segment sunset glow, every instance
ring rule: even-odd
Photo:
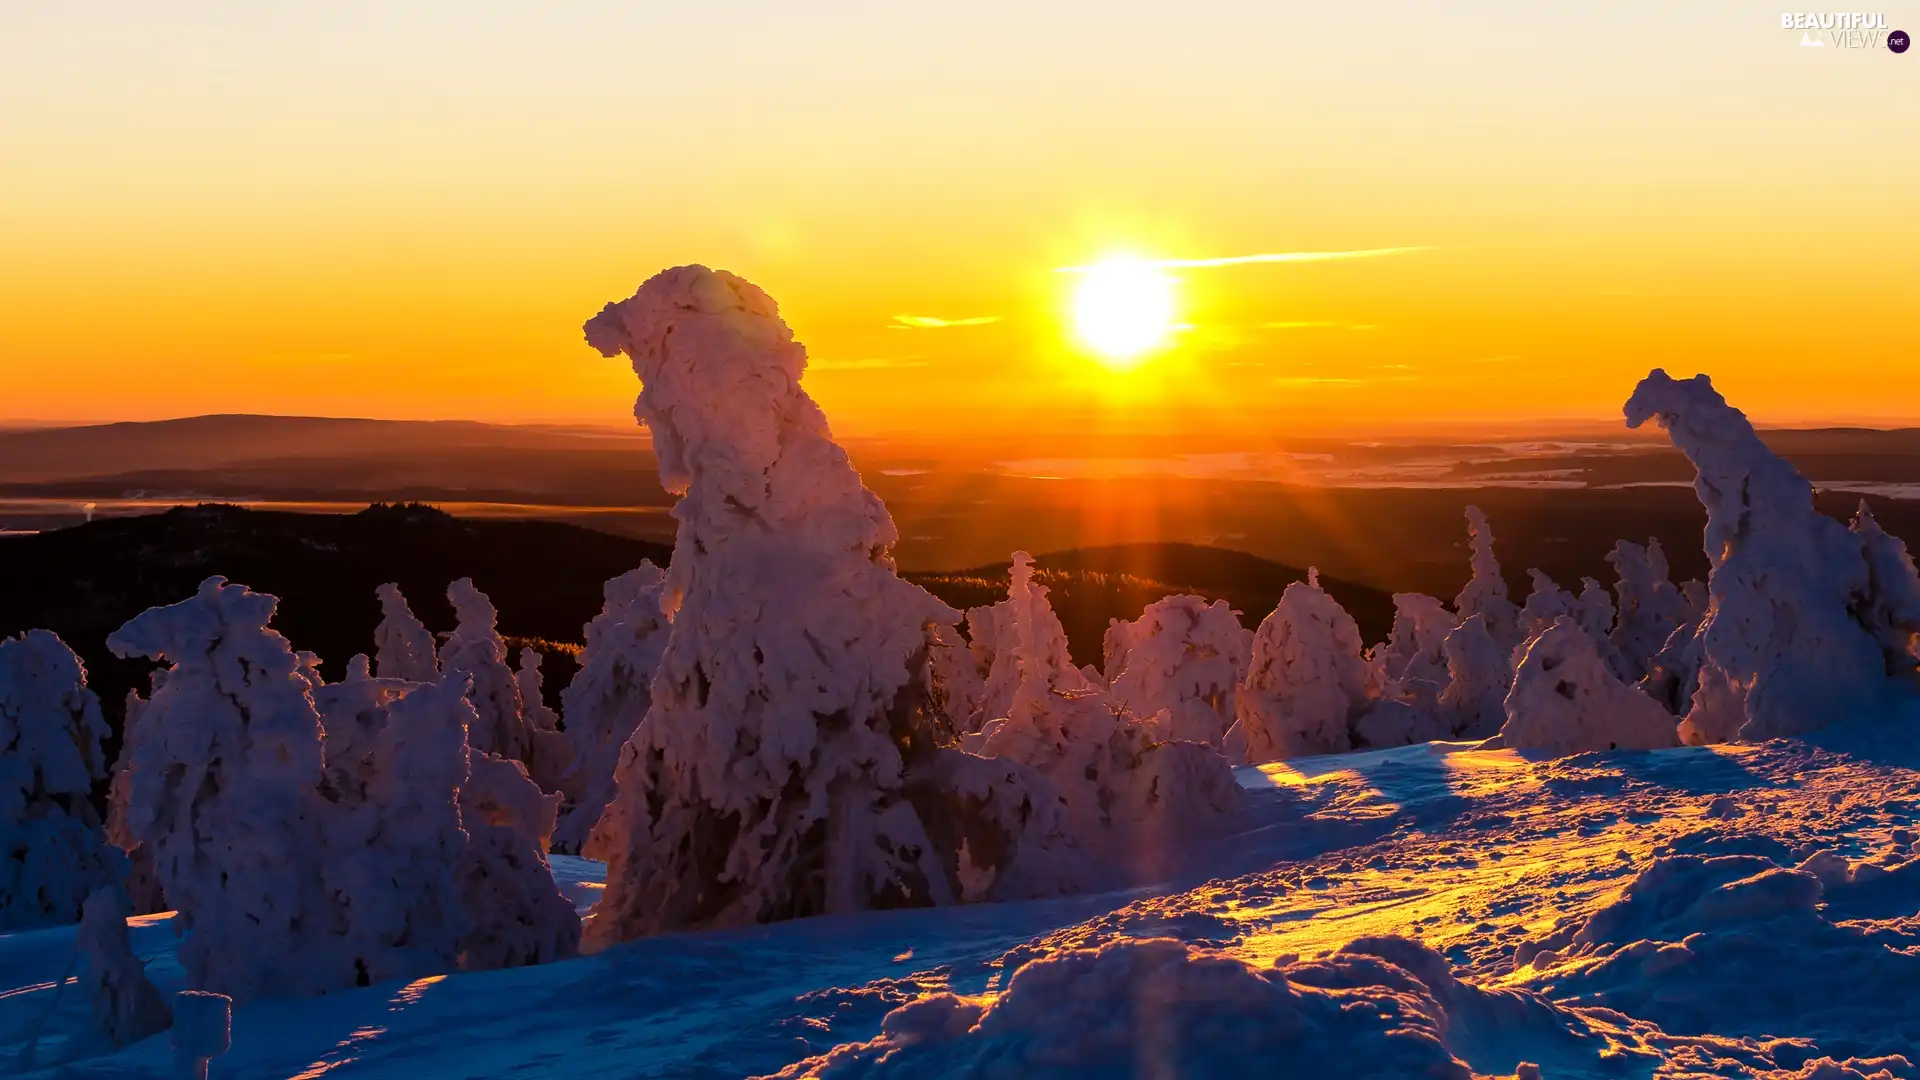
[[[1073,393],[1086,381],[1089,348],[1193,374],[1129,410],[1164,409],[1191,425],[1188,394],[1232,403],[1251,430],[1392,427],[1450,418],[1615,420],[1617,388],[1654,366],[1706,371],[1766,422],[1920,418],[1920,374],[1908,312],[1920,310],[1920,140],[1893,138],[1875,101],[1910,100],[1920,60],[1798,47],[1773,8],[1624,3],[1584,13],[1210,3],[1170,32],[1162,11],[1103,5],[823,6],[591,5],[570,13],[527,5],[193,5],[192,15],[114,0],[103,6],[7,5],[0,26],[0,421],[155,418],[211,411],[629,423],[627,375],[579,342],[577,298],[630,290],[652,270],[693,261],[734,271],[768,288],[809,353],[809,387],[849,436],[925,428],[918,401],[969,430],[1031,431],[1012,403]],[[1178,333],[1113,349],[1075,317],[1069,274],[1119,247],[1161,259],[1179,280]],[[1809,384],[1808,369],[1848,373]]]

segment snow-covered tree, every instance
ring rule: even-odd
[[[1916,668],[1915,642],[1920,636],[1920,576],[1904,542],[1884,531],[1863,499],[1849,527],[1862,543],[1869,572],[1868,587],[1856,612],[1881,646],[1888,675],[1904,675]]]
[[[470,698],[480,720],[469,730],[469,743],[475,750],[522,762],[529,757],[533,740],[525,715],[518,682],[506,662],[507,648],[497,629],[497,612],[487,595],[476,588],[469,577],[450,583],[446,594],[456,613],[456,627],[441,649],[440,662],[443,671],[459,671],[471,676]]]
[[[1491,737],[1505,722],[1505,700],[1511,685],[1513,672],[1508,655],[1487,631],[1484,615],[1471,616],[1449,633],[1444,643],[1449,678],[1438,699],[1437,712],[1453,737],[1472,739]]]
[[[1681,382],[1656,369],[1636,389],[1624,409],[1631,428],[1655,419],[1697,469],[1695,489],[1707,511],[1705,549],[1710,563],[1709,608],[1698,630],[1702,642],[1699,680],[1680,734],[1690,744],[1738,738],[1757,740],[1800,733],[1885,705],[1894,696],[1912,692],[1889,677],[1881,643],[1859,613],[1874,608],[1880,596],[1908,592],[1912,568],[1899,568],[1894,581],[1875,583],[1862,536],[1814,509],[1811,485],[1793,466],[1767,449],[1744,414],[1726,403],[1704,374]]]
[[[375,632],[377,674],[384,678],[395,678],[417,683],[437,682],[440,672],[438,656],[433,636],[414,614],[396,583],[379,585],[377,594],[383,614]]]
[[[1670,580],[1667,560],[1659,541],[1651,538],[1645,547],[1621,539],[1605,558],[1616,569],[1617,620],[1610,639],[1624,662],[1627,677],[1636,679],[1646,674],[1648,665],[1677,627],[1696,614],[1678,588]]]
[[[664,271],[587,323],[587,341],[605,354],[627,353],[642,384],[635,414],[650,428],[663,486],[682,496],[674,512],[678,528],[662,606],[673,620],[646,716],[620,754],[616,796],[590,836],[587,852],[608,862],[607,887],[588,932],[599,943],[672,929],[743,924],[813,914],[953,901],[965,894],[955,850],[966,847],[977,879],[1017,860],[1017,835],[968,836],[985,818],[941,818],[964,798],[935,788],[909,800],[908,785],[936,785],[942,775],[926,671],[933,625],[956,622],[959,614],[895,574],[889,551],[898,536],[892,521],[830,437],[825,417],[798,383],[807,358],[765,293],[734,275],[688,266]]]
[[[1113,620],[1105,637],[1103,666],[1114,702],[1138,717],[1151,717],[1165,709],[1170,723],[1162,737],[1218,746],[1235,718],[1234,695],[1250,661],[1251,636],[1225,601],[1209,602],[1198,596],[1176,594],[1150,604],[1136,621]]]
[[[1483,616],[1488,633],[1500,644],[1510,647],[1520,641],[1519,611],[1509,597],[1509,591],[1493,549],[1494,537],[1486,515],[1477,506],[1469,505],[1465,512],[1469,527],[1471,577],[1456,599],[1455,608],[1458,620],[1463,622],[1475,615]]]
[[[1395,613],[1388,639],[1368,652],[1369,688],[1375,695],[1387,697],[1419,696],[1422,691],[1435,695],[1448,679],[1444,643],[1456,624],[1454,614],[1438,599],[1419,593],[1398,593],[1393,595]]]
[[[1066,657],[1064,633],[1046,598],[1046,588],[1033,581],[1033,560],[1024,552],[1015,552],[1010,573],[1009,608],[1014,635],[1009,653],[1017,659],[1021,677],[1006,716],[989,723],[981,753],[1017,762],[1042,774],[1057,794],[1069,833],[1078,849],[1108,857],[1154,858],[1165,853],[1160,843],[1175,835],[1217,832],[1234,819],[1240,808],[1240,792],[1223,757],[1198,742],[1162,740],[1153,723],[1132,716]],[[1237,620],[1230,640],[1240,638]]]
[[[98,889],[86,899],[74,946],[82,961],[77,978],[93,1007],[96,1023],[114,1047],[123,1047],[151,1036],[169,1027],[173,1017],[164,997],[148,977],[143,965],[132,950],[126,920],[134,911],[123,889],[110,885]]]
[[[81,919],[83,903],[95,889],[118,881],[128,870],[125,856],[111,844],[88,798],[94,781],[106,778],[100,742],[107,732],[96,695],[87,688],[82,661],[51,631],[33,630],[19,637],[0,639],[0,931],[73,923]]]
[[[986,691],[985,674],[988,664],[977,662],[974,643],[961,636],[955,628],[947,625],[935,625],[929,653],[928,690],[943,728],[940,741],[946,743],[957,741],[972,730],[982,709]]]
[[[515,672],[515,681],[523,707],[523,717],[529,740],[529,750],[525,763],[528,774],[543,791],[559,793],[570,784],[569,776],[573,773],[575,753],[571,740],[560,729],[560,716],[544,701],[544,676],[541,670],[543,657],[539,650],[524,646],[520,651],[519,666]]]
[[[1360,633],[1352,617],[1319,585],[1317,570],[1312,570],[1307,581],[1290,583],[1278,604],[1255,632],[1249,669],[1237,695],[1236,745],[1244,745],[1245,761],[1255,763],[1309,755],[1342,752],[1352,748],[1351,720],[1366,704],[1367,663],[1362,657]]]
[[[465,736],[476,714],[466,697],[470,676],[453,669],[432,685],[371,677],[365,658],[356,658],[344,683],[312,686],[287,641],[268,627],[277,601],[215,577],[186,602],[138,615],[108,639],[115,652],[171,661],[128,735],[127,832],[152,850],[160,878],[187,934],[178,954],[191,982],[246,1000],[263,995],[298,996],[466,967],[528,962],[566,953],[567,949],[489,950],[478,930],[554,939],[552,908],[571,909],[548,875],[545,895],[471,887],[474,880],[528,879],[528,866],[546,870],[534,841],[513,833],[505,851],[484,825],[462,828],[468,804],[505,801],[469,782],[470,759],[512,770],[523,787],[532,788],[517,764],[470,753]],[[520,802],[544,800],[536,788]]]
[[[318,696],[326,734],[327,860],[320,873],[340,905],[341,951],[355,958],[358,983],[408,979],[452,969],[459,962],[461,938],[471,919],[460,892],[456,870],[469,845],[458,803],[467,781],[466,730],[475,713],[466,699],[467,676],[453,671],[426,685],[367,677],[365,665],[355,665],[347,683],[325,686]]]
[[[1562,754],[1619,749],[1654,749],[1679,745],[1674,716],[1636,688],[1621,682],[1608,667],[1593,637],[1570,616],[1562,616],[1528,644],[1505,704],[1506,720],[1499,733],[1500,744],[1508,748],[1548,750]]]
[[[536,964],[573,955],[578,949],[582,926],[570,902],[558,891],[545,855],[555,828],[561,796],[543,793],[520,763],[476,752],[469,756],[470,774],[460,793],[461,816],[470,839],[457,870],[469,923],[459,945],[463,968],[482,969]]]
[[[123,712],[121,749],[111,772],[106,830],[107,840],[127,854],[130,865],[124,884],[133,914],[145,915],[168,910],[150,849],[132,835],[127,818],[131,794],[131,748],[134,743],[133,731],[143,716],[148,702],[131,689],[127,695]],[[164,679],[165,671],[157,669],[152,673],[154,689]]]
[[[564,786],[571,797],[553,838],[556,850],[578,851],[615,793],[614,772],[621,750],[651,705],[651,681],[666,645],[670,625],[662,606],[665,574],[649,561],[604,583],[602,609],[584,628],[585,644],[575,676],[561,694],[566,733],[573,752],[572,774]]]
[[[351,963],[328,930],[336,915],[320,871],[325,857],[322,801],[317,790],[323,771],[321,727],[310,686],[287,640],[267,627],[278,601],[213,576],[188,601],[139,614],[107,639],[115,654],[169,660],[172,666],[156,684],[141,721],[128,733],[132,783],[128,820],[131,836],[150,847],[165,892],[188,936],[178,951],[191,983],[246,999],[269,993],[297,997],[355,984]]]

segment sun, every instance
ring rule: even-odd
[[[1151,261],[1133,256],[1112,256],[1081,271],[1072,296],[1072,316],[1076,336],[1108,366],[1119,370],[1133,366],[1166,340],[1173,327],[1175,307],[1174,281]]]

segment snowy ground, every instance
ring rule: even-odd
[[[1258,815],[1251,830],[1186,857],[1191,873],[1164,888],[1052,901],[808,920],[747,931],[651,938],[567,963],[391,984],[304,1001],[263,1001],[235,1013],[233,1051],[214,1063],[215,1076],[309,1080],[316,1077],[737,1077],[774,1073],[838,1046],[874,1039],[888,1010],[934,992],[999,995],[1019,965],[1058,951],[1159,936],[1219,950],[1263,968],[1312,958],[1370,934],[1413,937],[1442,955],[1464,986],[1427,974],[1446,1049],[1481,1075],[1512,1075],[1526,1061],[1549,1077],[1920,1075],[1898,1058],[1827,1073],[1812,1059],[1905,1055],[1920,1064],[1920,955],[1920,740],[1878,727],[1837,729],[1808,742],[1583,755],[1551,761],[1442,743],[1239,770]],[[73,934],[57,930],[0,935],[0,1075],[21,1072],[22,1032],[40,1025],[39,1062],[79,1059],[26,1076],[97,1078],[168,1076],[167,1036],[106,1056],[78,1041],[86,1006],[73,991],[53,1003]],[[990,1055],[961,1066],[878,1068],[887,1045],[842,1049],[839,1075],[1022,1075],[1020,1065],[995,1070]],[[164,990],[182,985],[165,917],[134,919],[134,946]],[[1182,1076],[1251,1075],[1219,1050],[1162,1045]],[[1373,1068],[1359,1058],[1289,1062],[1274,1076],[1410,1075]],[[557,857],[556,870],[582,907],[594,900],[597,864]]]

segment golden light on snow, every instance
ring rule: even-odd
[[[1071,297],[1072,322],[1077,338],[1110,367],[1123,370],[1136,364],[1147,354],[1164,343],[1173,327],[1175,312],[1175,282],[1158,265],[1141,257],[1115,255],[1081,270]]]

